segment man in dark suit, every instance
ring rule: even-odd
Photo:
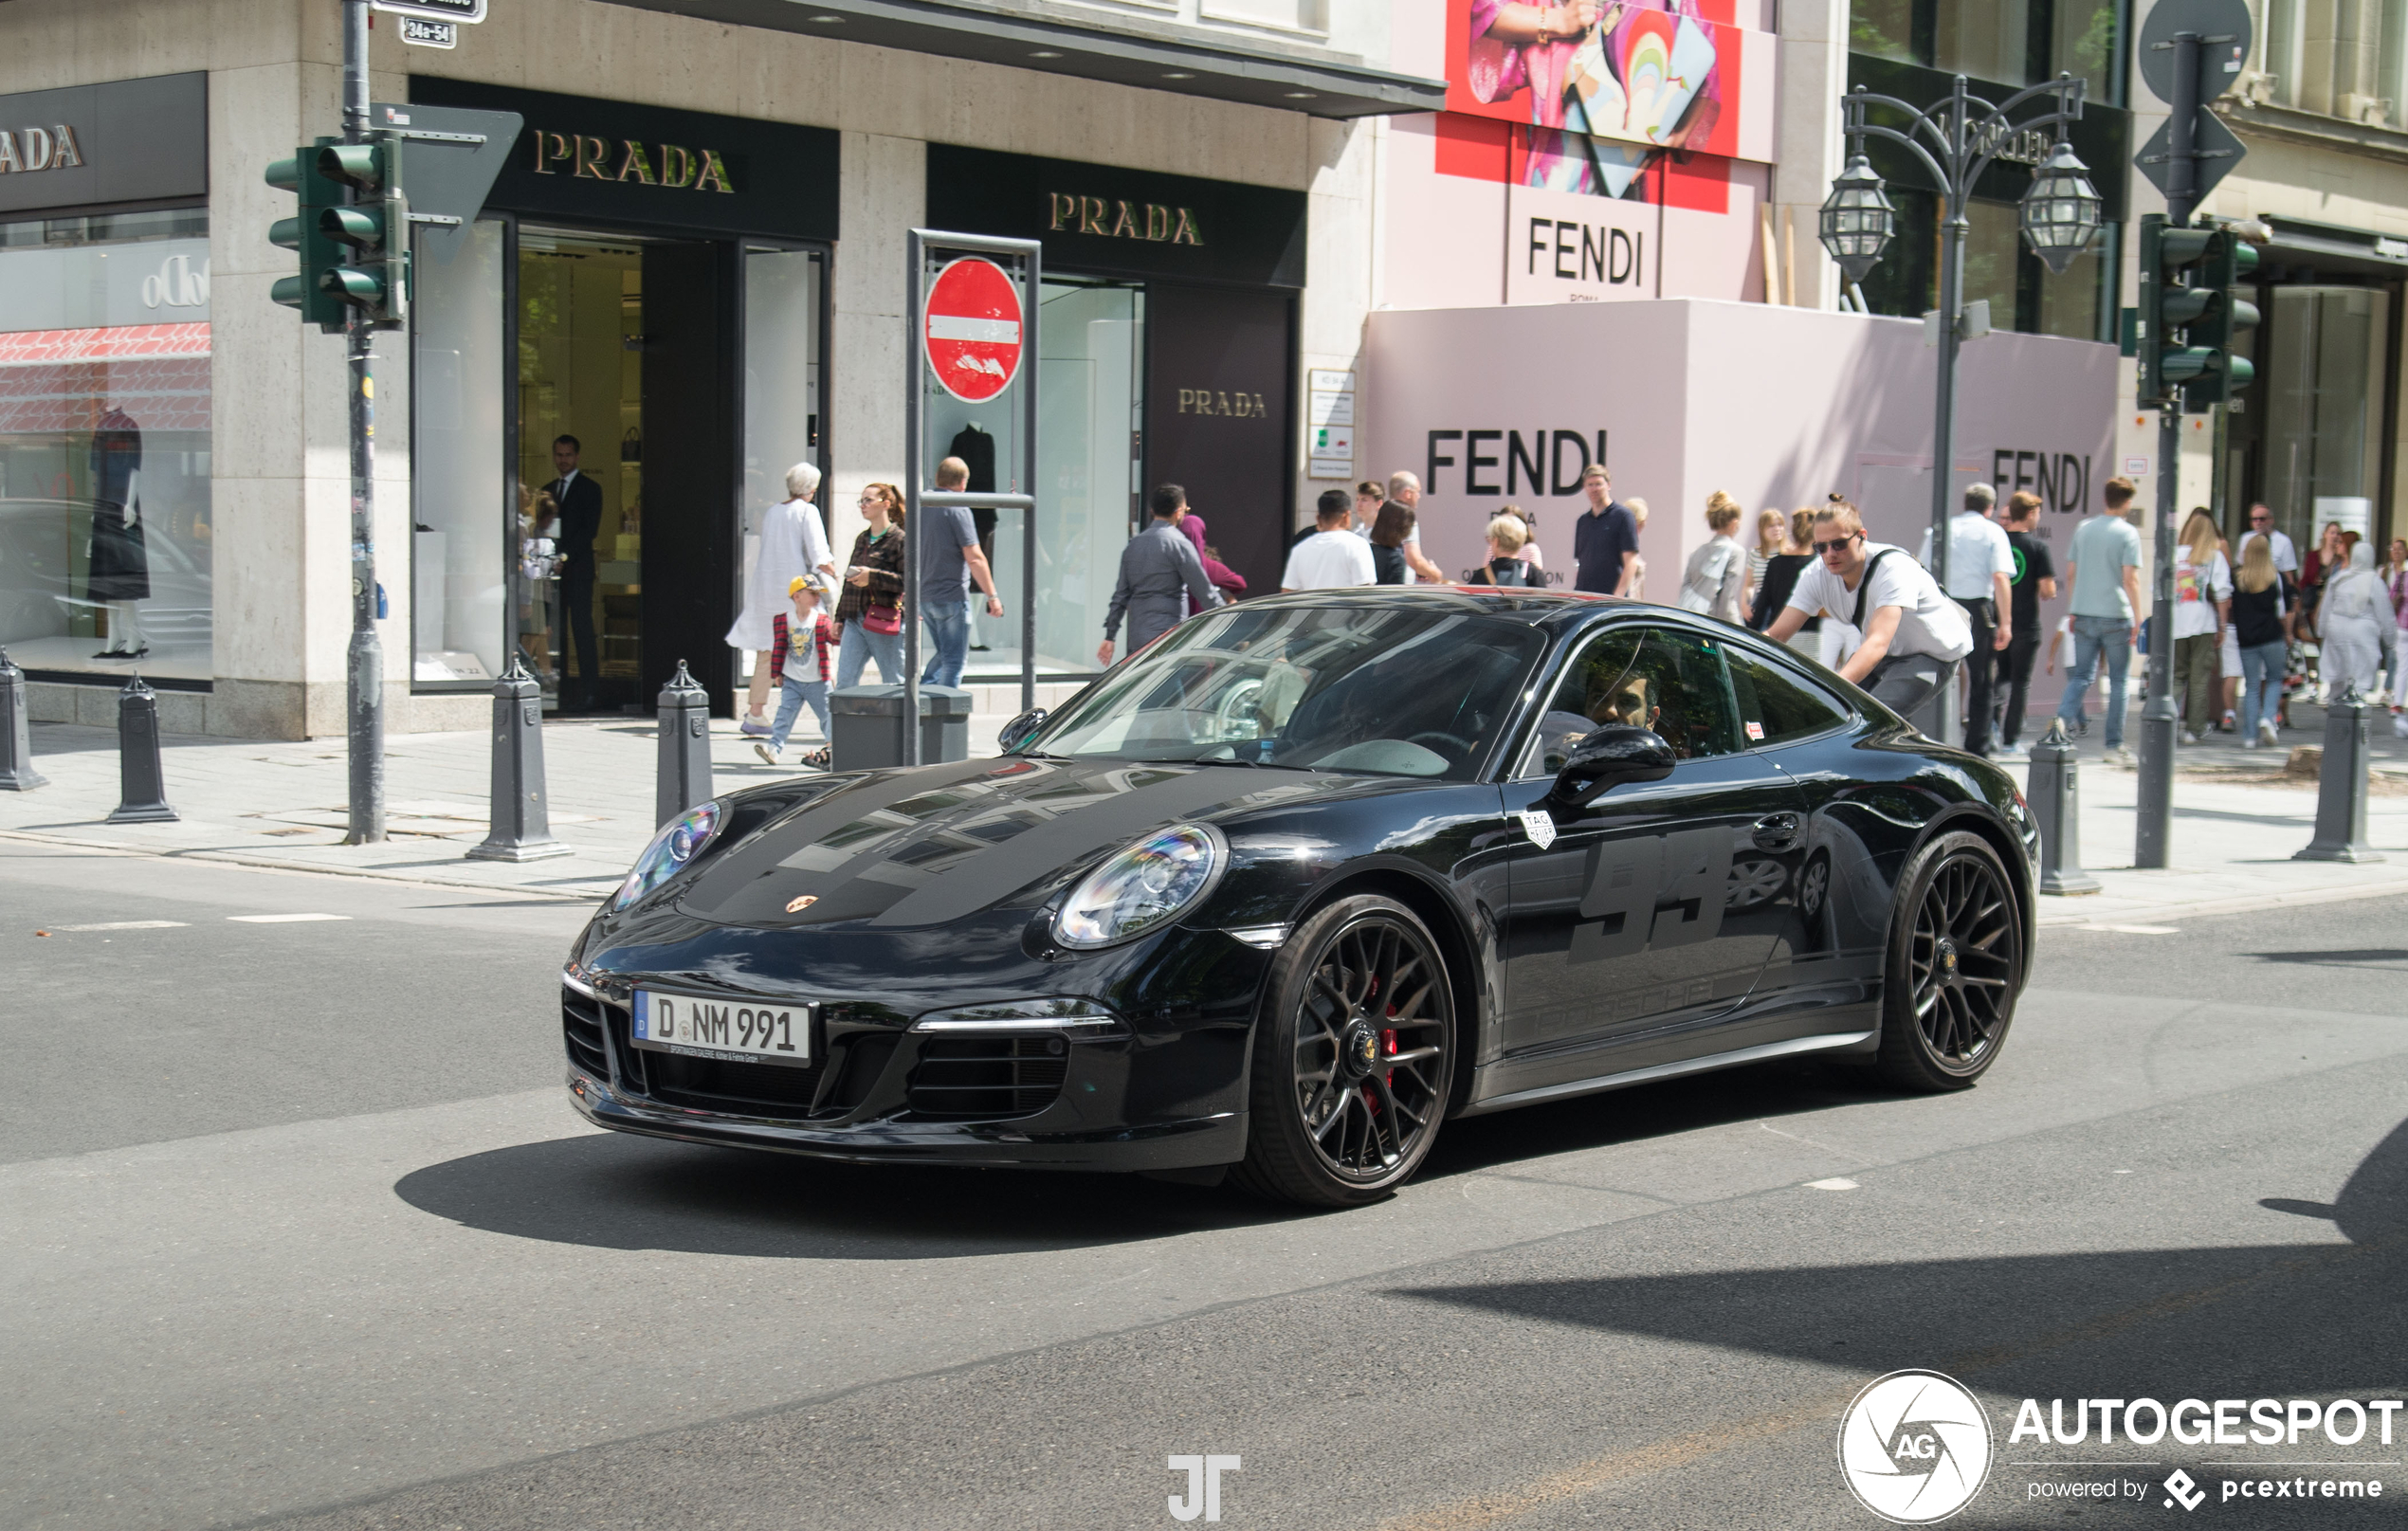
[[[562,705],[589,710],[599,702],[598,647],[593,613],[593,597],[596,572],[594,543],[600,528],[603,507],[600,486],[578,469],[581,444],[575,436],[563,434],[553,443],[553,457],[558,477],[545,487],[559,510],[559,592],[575,654],[576,693],[562,684]]]

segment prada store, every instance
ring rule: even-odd
[[[745,542],[794,462],[828,463],[822,391],[828,340],[827,266],[837,232],[839,136],[832,131],[420,77],[411,81],[411,105],[516,111],[525,127],[476,225],[460,234],[418,236],[412,343],[413,688],[488,692],[515,648],[542,682],[547,709],[561,713],[644,711],[684,659],[723,714],[741,677],[722,636],[734,619]]]
[[[1294,506],[1297,301],[1305,274],[1306,195],[1299,191],[930,143],[925,224],[935,228],[1042,240],[1044,279],[1039,333],[1037,669],[1047,675],[1091,673],[1122,545],[1144,519],[1143,491],[1163,481],[1182,483],[1213,550],[1259,593],[1276,590]],[[973,488],[1009,488],[1017,478],[1009,422],[995,406],[972,406],[938,391],[926,399],[932,454],[960,454],[973,465]],[[1018,675],[1019,613],[995,622],[976,602],[968,679]],[[1008,598],[1018,589],[1025,534],[1012,514],[979,525]]]

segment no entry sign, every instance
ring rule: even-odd
[[[979,403],[994,399],[1010,385],[1021,363],[1023,353],[1023,308],[1016,283],[996,264],[980,258],[960,258],[946,265],[930,287],[922,318],[924,349],[930,368],[946,391],[965,402]]]

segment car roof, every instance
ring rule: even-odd
[[[1608,611],[1649,609],[1651,603],[1589,592],[1451,584],[1322,589],[1271,594],[1240,602],[1244,608],[1316,609],[1341,606],[1430,610],[1432,606],[1509,619],[1548,629],[1557,635]]]

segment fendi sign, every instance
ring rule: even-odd
[[[1199,246],[1203,244],[1192,209],[1147,202],[1140,207],[1125,199],[1113,199],[1057,192],[1048,192],[1050,208],[1049,231],[1069,231],[1109,237]]]
[[[582,223],[643,226],[676,234],[832,240],[837,237],[839,134],[826,129],[421,76],[410,80],[413,104],[518,113],[525,124],[484,200],[489,209]]]
[[[67,210],[85,205],[206,197],[208,190],[207,74],[198,72],[0,96],[0,214]]]
[[[656,155],[640,140],[626,138],[614,141],[596,136],[556,133],[530,127],[526,132],[533,148],[533,171],[538,174],[557,174],[565,164],[571,176],[666,188],[734,192],[725,165],[718,151],[707,148],[691,151],[675,144],[660,144]]]

